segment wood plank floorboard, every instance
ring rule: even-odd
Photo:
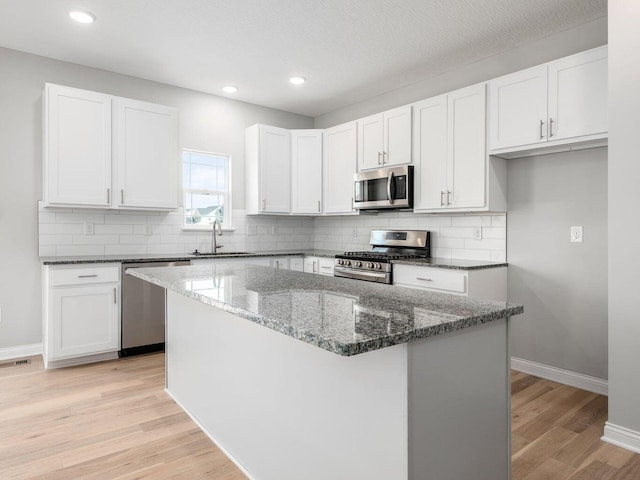
[[[30,365],[0,368],[0,480],[199,480],[241,480],[247,478],[198,428],[164,391],[164,354],[155,354],[62,369],[44,370],[41,358],[33,357]],[[640,480],[640,456],[600,440],[607,417],[607,398],[518,372],[512,372],[512,480]]]

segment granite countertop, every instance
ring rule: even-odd
[[[434,258],[415,258],[411,259],[401,259],[392,261],[393,264],[422,266],[431,267],[452,269],[465,270],[473,270],[490,268],[505,267],[509,265],[505,262],[493,262],[473,260]]]
[[[221,252],[215,255],[209,254],[201,254],[195,255],[191,253],[161,254],[132,254],[110,255],[76,256],[56,256],[40,257],[41,262],[45,265],[104,263],[129,263],[152,262],[187,261],[195,259],[259,257],[268,256],[310,256],[332,258],[344,251],[322,250],[281,250],[279,251],[239,252]],[[470,270],[501,267],[507,267],[507,262],[489,262],[485,261],[432,258],[425,259],[415,258],[417,259],[395,260],[391,262],[395,264],[412,265],[463,270]]]
[[[350,356],[418,339],[437,335],[522,313],[523,306],[379,284],[243,264],[221,264],[201,266],[186,266],[133,269],[127,273],[168,289],[339,355]]]
[[[268,256],[307,256],[326,257],[331,258],[338,254],[344,252],[325,250],[281,250],[279,251],[239,252],[226,252],[222,251],[217,254],[200,254],[196,255],[192,253],[160,254],[131,254],[109,255],[67,256],[54,256],[40,257],[40,261],[45,265],[68,264],[103,263],[126,263],[149,262],[187,261],[195,259],[208,258],[234,258]]]

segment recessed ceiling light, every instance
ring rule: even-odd
[[[95,15],[85,11],[77,10],[71,10],[68,15],[74,20],[80,23],[89,24],[94,22],[96,18]]]
[[[305,77],[298,76],[294,76],[289,79],[289,82],[295,85],[300,85],[304,83],[305,83],[306,80]]]
[[[222,90],[227,93],[236,93],[238,90],[238,88],[234,86],[228,85],[230,86],[224,86]]]

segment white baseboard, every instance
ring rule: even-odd
[[[624,427],[618,426],[607,421],[604,428],[604,434],[601,440],[636,453],[640,453],[640,432],[635,431]]]
[[[219,441],[212,436],[192,414],[171,394],[169,390],[165,388],[165,393],[170,396],[173,400],[191,419],[200,429],[222,452],[231,462],[235,464],[238,469],[250,480],[254,480],[254,479],[239,461],[226,449],[222,445]]]
[[[29,357],[38,355],[42,355],[43,351],[43,347],[42,342],[38,344],[27,345],[12,347],[0,348],[0,361],[15,359],[25,357]]]
[[[511,357],[511,369],[550,380],[584,390],[604,395],[608,395],[608,381],[603,379],[547,365],[516,357]]]

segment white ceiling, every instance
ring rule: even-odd
[[[478,60],[606,15],[607,0],[0,0],[0,46],[267,106],[314,117],[403,86],[411,84],[460,65]],[[67,11],[73,7],[86,9],[98,17],[93,25],[81,25],[69,19]],[[287,80],[292,75],[304,75],[308,80],[304,86],[291,86]],[[220,89],[227,84],[238,85],[237,94],[225,94]]]

